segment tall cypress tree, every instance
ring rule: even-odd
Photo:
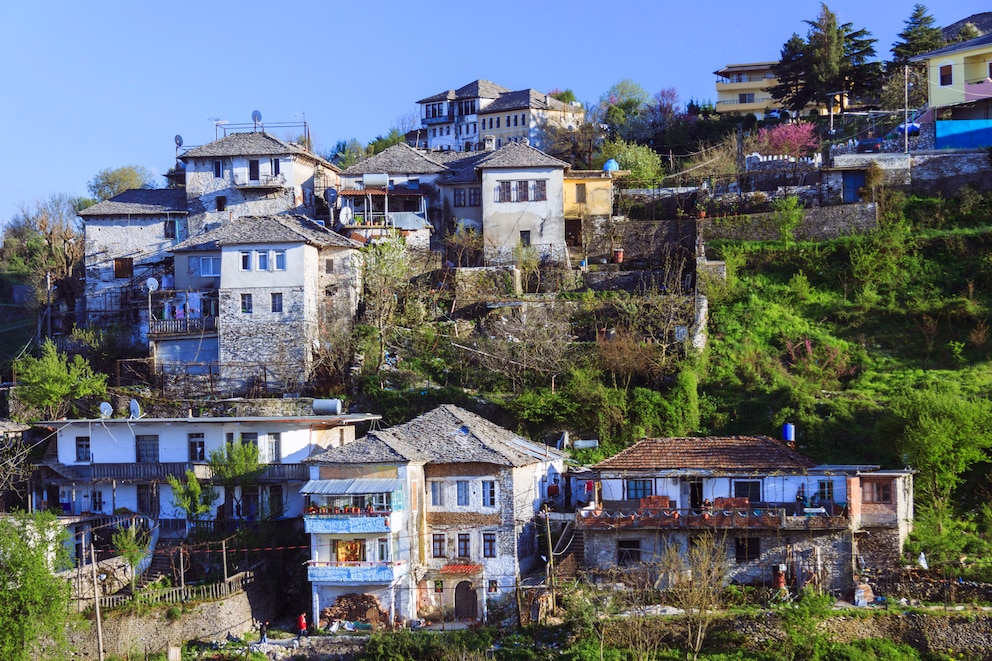
[[[922,4],[916,4],[910,17],[904,22],[906,27],[899,34],[900,41],[895,42],[892,47],[893,63],[900,66],[907,64],[910,58],[917,55],[941,48],[946,44],[940,28],[935,26],[935,19],[929,14],[926,6]]]

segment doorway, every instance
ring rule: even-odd
[[[477,595],[469,581],[461,581],[456,587],[454,596],[455,608],[455,619],[477,619],[478,615],[477,610]]]

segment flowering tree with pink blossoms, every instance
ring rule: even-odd
[[[757,133],[759,148],[765,154],[781,154],[789,157],[793,162],[793,174],[798,170],[799,159],[819,149],[821,140],[816,136],[814,124],[806,122],[796,122],[762,129]]]

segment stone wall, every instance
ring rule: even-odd
[[[868,233],[877,225],[875,204],[867,203],[810,208],[805,210],[804,220],[793,233],[795,240],[826,240],[851,235]],[[725,218],[705,219],[700,221],[700,235],[703,241],[718,239],[739,240],[780,240],[780,232],[772,214],[767,213]]]
[[[963,186],[968,185],[983,191],[992,190],[992,177],[988,156],[984,150],[970,151],[955,150],[951,151],[925,152],[912,154],[912,193],[920,195],[956,195]]]
[[[521,275],[519,270],[511,266],[499,267],[458,268],[454,270],[455,309],[460,310],[485,302],[508,297],[519,297],[522,293]]]

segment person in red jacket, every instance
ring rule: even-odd
[[[301,613],[298,618],[297,625],[298,631],[297,640],[304,636],[308,636],[307,622],[306,613]]]

